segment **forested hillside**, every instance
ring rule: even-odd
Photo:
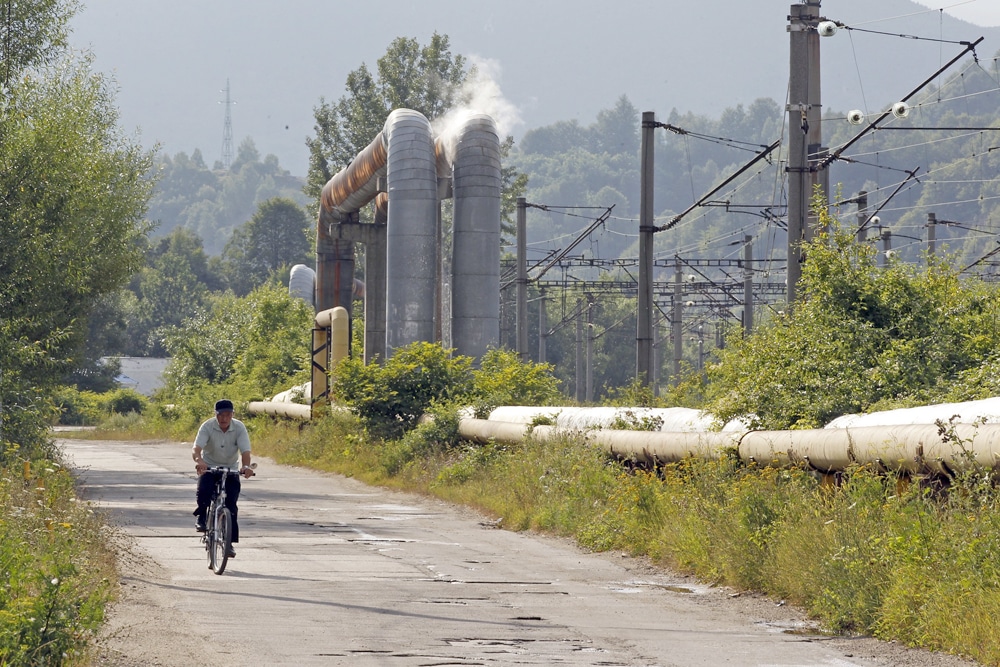
[[[151,234],[155,237],[167,235],[180,226],[201,237],[206,254],[220,255],[235,228],[249,220],[259,204],[272,197],[285,197],[303,205],[308,201],[302,191],[305,182],[281,168],[276,156],[269,155],[262,160],[253,140],[248,137],[241,142],[232,164],[227,171],[218,163],[210,169],[206,164],[199,149],[195,149],[190,156],[183,152],[172,156],[158,155],[151,176],[155,183],[147,217],[155,224]]]
[[[869,192],[869,210],[881,207],[878,223],[869,232],[870,239],[889,229],[898,239],[892,246],[913,262],[920,256],[928,212],[951,226],[939,226],[937,237],[960,255],[958,261],[971,263],[993,248],[1000,208],[998,105],[1000,94],[995,59],[981,63],[971,58],[911,100],[907,118],[889,117],[879,130],[869,132],[831,165],[831,199],[834,203],[854,197],[862,188]],[[569,120],[526,132],[512,155],[515,166],[529,176],[527,199],[548,209],[532,209],[528,217],[529,239],[534,257],[564,246],[606,207],[615,206],[611,218],[581,246],[584,255],[608,259],[636,255],[639,203],[639,148],[640,111],[624,96],[587,126]],[[658,224],[666,223],[787,131],[784,106],[771,99],[758,99],[749,106],[728,107],[718,118],[673,110],[656,118],[668,127],[657,129],[655,160],[655,212]],[[748,233],[769,258],[784,257],[785,173],[784,153],[775,152],[666,233],[656,235],[657,256],[722,257],[732,252],[730,246]],[[823,128],[825,143],[834,152],[897,100],[882,100],[861,126],[847,123],[847,110],[825,110]],[[839,208],[840,217],[855,219],[854,204]],[[916,176],[896,191],[912,170]],[[920,73],[905,73],[919,83]]]

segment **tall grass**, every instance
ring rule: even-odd
[[[100,521],[85,504],[76,501],[72,477],[55,463],[43,461],[26,469],[5,469],[0,477],[0,505],[3,511],[0,521],[0,665],[46,665],[85,664],[89,640],[103,619],[104,608],[115,592],[116,575],[113,555],[106,545],[107,538]]]
[[[530,439],[518,445],[471,445],[432,441],[423,447],[397,442],[369,442],[353,419],[344,415],[302,428],[274,424],[258,427],[254,449],[282,462],[309,465],[474,506],[513,530],[540,530],[574,538],[593,550],[622,550],[717,584],[763,592],[799,605],[833,632],[865,634],[914,646],[966,655],[985,664],[1000,666],[1000,496],[988,471],[980,471],[952,480],[945,486],[914,483],[862,467],[848,471],[835,484],[807,470],[747,466],[737,459],[689,460],[653,471],[635,470],[611,460],[580,439],[541,444]]]

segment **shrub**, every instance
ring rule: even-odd
[[[57,418],[58,424],[75,426],[90,425],[96,425],[100,420],[102,416],[101,396],[91,391],[82,391],[69,386],[60,388],[54,393],[53,401],[58,414]]]
[[[120,388],[102,396],[100,403],[105,412],[109,414],[126,415],[130,413],[142,414],[148,406],[148,401],[146,397],[132,389],[126,388]]]
[[[559,381],[553,376],[551,364],[521,363],[518,353],[508,350],[494,349],[487,352],[482,358],[480,368],[473,372],[473,399],[475,413],[478,418],[486,418],[492,409],[501,405],[546,405],[561,401],[558,385]]]
[[[418,342],[399,349],[382,365],[375,364],[365,365],[363,360],[356,358],[344,359],[334,370],[334,393],[355,411],[368,431],[377,437],[387,439],[398,438],[416,425],[418,420],[435,401],[442,402],[468,395],[472,386],[471,359],[463,356],[451,357],[451,351],[433,343]]]
[[[0,477],[0,511],[16,520],[0,522],[0,635],[0,663],[7,665],[48,665],[81,664],[88,640],[101,624],[105,605],[113,597],[114,557],[105,545],[100,522],[85,504],[76,502],[72,477],[53,462],[39,461],[29,485],[11,476]]]

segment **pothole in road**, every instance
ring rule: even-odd
[[[629,581],[611,585],[607,588],[615,592],[630,594],[640,593],[650,589],[656,589],[663,590],[675,593],[696,595],[700,594],[704,594],[709,590],[709,586],[672,584],[648,581]]]
[[[444,642],[453,647],[459,647],[476,648],[485,653],[525,653],[533,656],[548,655],[552,656],[569,653],[605,653],[604,649],[581,644],[577,641],[568,639],[564,640],[538,640],[523,638],[445,638]]]
[[[757,621],[756,625],[764,627],[768,632],[815,637],[833,637],[833,633],[826,632],[816,623],[805,621],[785,620],[783,621]]]

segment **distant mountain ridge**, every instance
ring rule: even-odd
[[[145,145],[159,143],[167,155],[201,148],[209,165],[218,159],[224,133],[221,89],[230,78],[235,105],[232,109],[234,139],[253,138],[262,155],[274,154],[293,175],[304,176],[308,162],[304,139],[313,133],[313,109],[322,97],[335,100],[344,94],[345,75],[365,62],[371,69],[393,39],[404,35],[425,43],[434,31],[450,36],[453,53],[496,61],[503,95],[518,108],[523,122],[513,130],[516,139],[530,129],[569,119],[588,124],[624,94],[640,109],[666,117],[672,109],[716,116],[729,107],[767,97],[784,104],[788,75],[787,0],[702,0],[696,2],[565,0],[512,0],[491,6],[452,0],[427,0],[423,3],[332,3],[316,0],[278,4],[268,0],[214,0],[210,3],[136,3],[132,0],[103,0],[88,7],[74,21],[73,43],[93,49],[98,69],[116,74],[123,128],[140,128]],[[840,111],[884,104],[911,89],[960,49],[957,45],[844,30],[822,41],[824,106]],[[986,37],[977,53],[988,70],[1000,45],[1000,28],[980,28],[906,0],[825,0],[821,9],[826,17],[865,29],[958,41]],[[157,25],[157,30],[120,30],[121,25]]]

